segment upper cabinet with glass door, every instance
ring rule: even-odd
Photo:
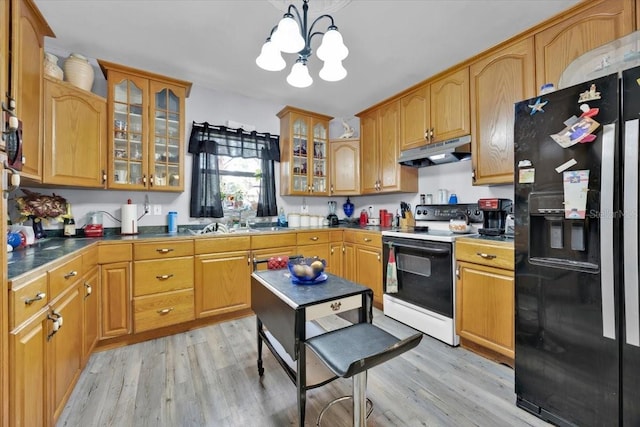
[[[110,138],[108,188],[125,189],[171,191],[180,192],[184,190],[184,155],[185,101],[191,87],[191,83],[170,78],[99,60],[99,64],[107,77],[108,85],[109,129]]]
[[[305,195],[328,196],[330,187],[329,182],[329,121],[333,118],[327,116],[287,106],[277,114],[280,119],[281,185],[281,195]]]

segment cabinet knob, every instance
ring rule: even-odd
[[[154,180],[153,175],[150,175],[149,178],[149,183],[150,187],[153,187],[154,183]]]
[[[85,298],[91,295],[92,293],[92,285],[90,283],[86,282],[84,284],[86,290],[85,297]]]
[[[175,309],[172,307],[163,309],[157,311],[158,314],[165,315],[169,313]]]
[[[310,240],[315,241],[316,241],[320,238],[316,236],[312,236],[314,237],[310,237]]]
[[[70,279],[69,278],[77,276],[78,272],[74,270],[72,270],[64,275],[65,280],[66,279]]]
[[[164,275],[160,275],[155,277],[159,280],[166,280],[174,276],[172,275],[174,274],[166,274]]]
[[[159,253],[168,253],[173,251],[175,249],[169,248],[160,248],[155,250]]]
[[[330,304],[330,309],[331,307],[332,311],[336,311],[340,310],[341,306],[341,302],[339,301],[335,302]]]
[[[373,239],[367,238],[363,238],[364,242],[371,242],[372,240]]]

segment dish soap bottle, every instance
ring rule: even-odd
[[[280,227],[286,227],[287,225],[287,221],[285,213],[284,208],[281,207],[279,210],[279,214],[277,220],[277,225]]]
[[[67,202],[67,211],[63,218],[63,232],[64,236],[69,237],[75,236],[76,234],[75,221],[71,212],[71,204]]]

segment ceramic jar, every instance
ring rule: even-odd
[[[93,85],[94,77],[94,72],[93,68],[87,59],[87,58],[82,55],[73,52],[66,60],[64,64],[64,74],[66,80],[75,86],[85,90],[90,91]]]
[[[44,57],[44,74],[51,77],[61,80],[63,79],[64,73],[62,69],[57,64],[58,60],[57,56],[50,53],[45,52]]]

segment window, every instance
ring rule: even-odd
[[[277,215],[274,168],[274,161],[279,161],[279,140],[278,136],[229,128],[193,122],[188,151],[193,155],[190,212],[191,217],[205,217],[220,218],[224,216],[225,208],[229,212],[240,209],[255,209],[255,214],[260,217]]]

